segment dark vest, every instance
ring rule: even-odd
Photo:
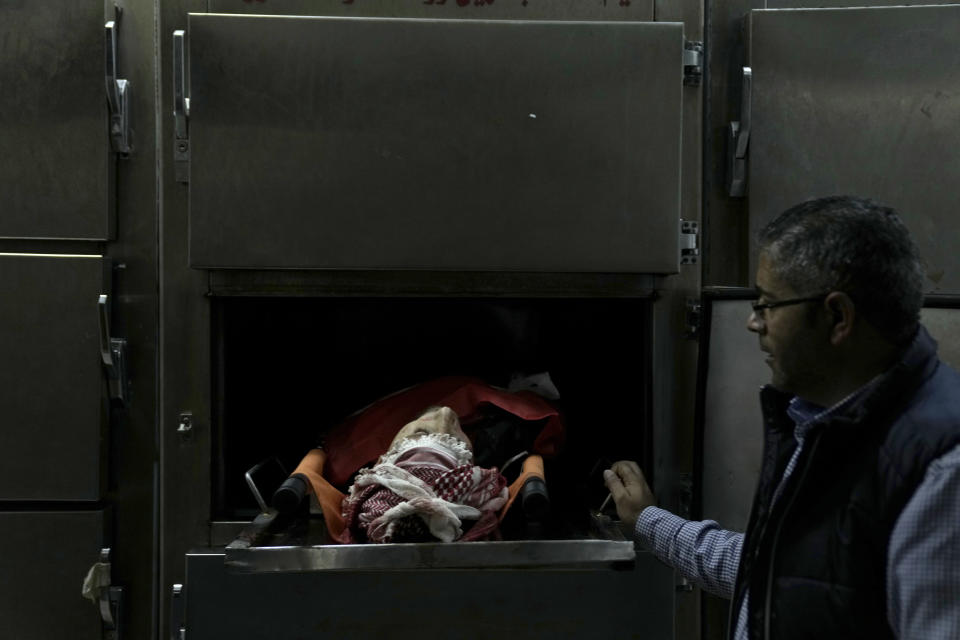
[[[888,542],[897,517],[922,481],[928,464],[960,443],[960,375],[937,360],[935,343],[922,327],[900,363],[885,374],[872,391],[808,435],[797,464],[776,504],[771,508],[773,493],[795,448],[794,424],[785,411],[791,397],[767,386],[760,392],[766,432],[761,474],[744,542],[730,622],[731,637],[745,589],[749,585],[748,637],[781,640],[799,638],[881,639],[894,637],[886,614],[886,565]]]

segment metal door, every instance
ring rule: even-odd
[[[190,256],[194,267],[676,272],[679,264],[680,143],[683,36],[680,23],[604,23],[332,18],[191,14],[189,24]]]
[[[103,240],[113,237],[115,157],[111,151],[105,83],[106,77],[105,15],[103,3],[51,0],[43,2],[5,2],[0,8],[0,130],[0,193],[4,194],[0,222],[0,238],[37,238]]]
[[[0,414],[3,418],[0,439],[3,463],[0,467],[0,501],[98,501],[102,495],[103,430],[107,419],[107,403],[102,365],[99,297],[110,292],[108,262],[100,256],[0,254],[0,349]]]
[[[88,511],[0,511],[0,568],[0,615],[3,637],[13,640],[49,640],[55,638],[78,640],[98,640],[102,639],[100,618],[94,605],[80,595],[87,569],[98,560],[100,550],[104,545],[105,515],[103,510]]]
[[[960,5],[808,10],[761,10],[750,13],[750,63],[753,75],[749,170],[750,224],[752,232],[793,204],[814,197],[846,193],[867,196],[900,209],[927,263],[930,289],[946,293],[960,292],[960,235],[951,232],[957,220],[954,186],[960,178],[960,42]]]

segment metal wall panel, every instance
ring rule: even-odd
[[[69,638],[73,640],[98,640],[102,639],[99,612],[93,603],[81,597],[81,588],[88,569],[98,560],[100,550],[104,545],[104,511],[34,512],[14,512],[0,512],[0,572],[0,622],[3,637],[12,640],[50,640],[54,638]]]
[[[0,126],[0,191],[3,195],[3,208],[0,217],[0,238],[106,239],[112,237],[115,159],[109,147],[105,85],[104,3],[67,0],[27,2],[8,1],[0,5]]]
[[[678,269],[682,28],[680,23],[563,23],[258,17],[201,14],[190,16],[191,265],[201,267],[274,267],[644,272],[669,273]]]
[[[294,573],[237,574],[224,567],[224,553],[199,551],[187,554],[186,611],[186,637],[192,640],[300,638],[365,638],[386,637],[398,639],[438,638],[535,640],[606,637],[672,638],[672,571],[649,554],[639,554],[635,570],[573,571],[503,570],[473,571],[302,572]]]
[[[702,482],[703,492],[703,517],[717,520],[723,527],[740,531],[745,529],[759,473],[763,443],[762,417],[759,400],[759,388],[770,381],[770,372],[759,349],[756,336],[744,328],[750,311],[748,297],[738,300],[713,300],[711,306],[708,365],[705,389],[704,410]],[[927,308],[921,310],[921,322],[938,342],[938,354],[942,361],[960,370],[960,308]]]
[[[108,292],[107,262],[100,256],[69,256],[0,254],[0,314],[0,400],[0,413],[3,417],[0,440],[4,461],[0,468],[0,500],[99,500],[102,493],[102,431],[107,418],[99,339],[98,296]]]
[[[750,227],[753,232],[787,207],[812,197],[848,193],[870,197],[900,209],[928,265],[929,288],[937,292],[960,293],[960,235],[948,232],[956,226],[956,204],[952,186],[960,181],[960,58],[960,5],[944,6],[810,10],[768,10],[751,12],[751,65],[753,69],[752,128],[749,156]]]
[[[770,375],[759,348],[756,335],[745,329],[750,309],[748,299],[713,299],[705,311],[711,314],[709,322],[708,354],[703,417],[702,517],[718,521],[725,528],[742,531],[746,527],[759,469],[762,450],[762,420],[759,401],[759,388],[769,382]]]

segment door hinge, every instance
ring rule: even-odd
[[[681,220],[680,235],[680,265],[698,263],[699,252],[698,243],[699,226],[697,221]]]
[[[743,66],[742,73],[741,100],[740,109],[740,120],[731,122],[728,127],[727,146],[727,182],[728,192],[731,197],[741,198],[746,195],[747,169],[747,154],[751,128],[752,68]]]
[[[100,349],[102,362],[106,372],[108,384],[109,396],[112,402],[119,406],[127,406],[129,395],[127,369],[127,343],[125,339],[113,338],[110,331],[108,298],[107,294],[100,294],[98,301],[100,336]]]
[[[683,84],[690,86],[699,86],[701,82],[703,70],[703,43],[698,41],[685,41],[683,56]]]
[[[123,587],[111,585],[111,548],[103,548],[100,552],[99,560],[89,570],[83,582],[82,595],[97,605],[101,619],[102,637],[106,640],[121,640],[121,614],[123,606]]]
[[[117,39],[121,12],[117,6],[115,19],[105,22],[105,82],[109,113],[109,124],[111,147],[114,152],[123,155],[129,154],[132,147],[132,138],[129,119],[130,115],[130,100],[131,86],[128,80],[117,78],[118,59],[117,52]]]
[[[182,183],[189,183],[190,145],[188,126],[190,111],[190,100],[187,89],[185,34],[184,30],[174,30],[173,35],[173,80],[174,110],[175,125],[174,130],[174,165],[175,181]]]
[[[173,584],[170,611],[170,623],[169,627],[170,635],[170,640],[186,640],[186,633],[184,617],[185,605],[184,588],[182,584]]]

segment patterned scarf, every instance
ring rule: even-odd
[[[448,434],[432,433],[407,438],[397,443],[371,468],[361,469],[342,504],[347,542],[411,542],[437,540],[448,542],[486,539],[497,529],[497,513],[506,501],[508,493],[505,479],[496,468],[486,469],[472,465],[472,453],[462,441]]]

